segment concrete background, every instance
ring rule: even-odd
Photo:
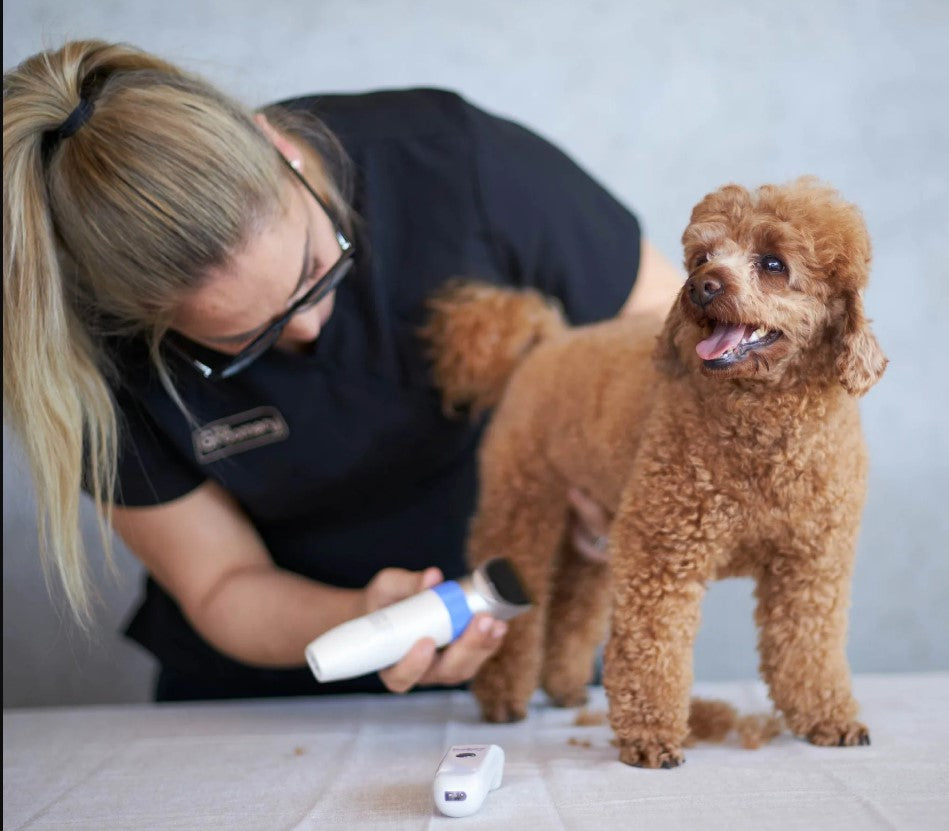
[[[489,110],[515,118],[555,141],[641,215],[648,235],[677,263],[680,235],[697,198],[729,180],[751,186],[811,173],[826,179],[863,208],[875,245],[875,260],[866,307],[891,363],[882,381],[861,403],[873,463],[855,579],[849,652],[856,672],[949,669],[949,542],[949,453],[944,315],[949,303],[949,113],[949,4],[941,0],[816,0],[812,2],[668,0],[662,3],[481,0],[474,4],[445,0],[277,0],[264,4],[243,0],[133,0],[87,3],[4,0],[4,70],[28,55],[80,36],[133,42],[200,73],[252,105],[299,93],[430,85],[454,88]],[[127,552],[119,550],[119,580],[109,580],[96,562],[103,599],[93,635],[80,636],[47,594],[37,562],[29,478],[16,442],[4,429],[4,610],[4,706],[145,700],[151,692],[152,660],[116,634],[137,593],[140,570]],[[716,583],[710,590],[695,659],[698,679],[752,678],[756,671],[750,582]],[[96,538],[90,511],[84,517],[90,541]]]

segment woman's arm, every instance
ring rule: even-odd
[[[620,313],[623,316],[645,312],[655,312],[664,318],[670,308],[685,280],[684,275],[654,246],[644,238],[641,247],[640,267],[633,288]]]
[[[330,587],[276,567],[259,535],[232,497],[216,483],[208,481],[182,498],[157,506],[128,508],[115,506],[113,514],[114,528],[152,576],[175,599],[194,628],[218,650],[245,663],[261,666],[297,666],[304,662],[304,648],[314,636],[366,610],[363,591]]]
[[[436,567],[419,573],[394,568],[381,570],[364,589],[343,589],[323,584],[275,566],[260,536],[234,499],[216,483],[208,481],[181,499],[154,507],[114,507],[113,526],[156,581],[175,599],[194,628],[219,651],[246,664],[267,667],[291,667],[304,665],[304,648],[316,636],[342,622],[408,596],[443,579]],[[499,644],[504,624],[479,615],[458,640],[436,655],[432,642],[418,644],[402,662],[380,674],[389,688],[401,692],[418,683],[457,683],[470,677]]]

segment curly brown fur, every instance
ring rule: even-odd
[[[784,724],[783,719],[780,715],[772,714],[767,715],[761,714],[751,714],[738,718],[735,725],[741,746],[746,749],[756,749],[769,742],[782,732]]]
[[[689,732],[684,744],[687,748],[700,741],[713,742],[724,742],[734,733],[740,745],[746,749],[756,749],[769,742],[783,731],[783,720],[778,714],[748,714],[740,716],[732,705],[719,700],[692,698],[688,721]]]
[[[468,290],[463,309],[445,296],[428,331],[448,333],[434,350],[451,356],[439,379],[449,401],[483,372],[502,393],[482,446],[480,503],[471,525],[468,553],[473,566],[503,552],[515,562],[535,600],[533,611],[512,620],[506,640],[473,681],[473,690],[490,722],[521,719],[534,690],[541,684],[556,702],[573,705],[583,702],[596,648],[611,622],[603,669],[610,714],[622,762],[651,768],[681,764],[688,727],[692,648],[706,582],[735,575],[755,578],[761,671],[790,730],[818,744],[866,744],[867,729],[857,721],[845,651],[850,576],[865,490],[867,461],[856,398],[877,382],[887,363],[864,317],[860,294],[867,282],[871,246],[859,211],[813,178],[800,181],[750,191],[731,184],[702,199],[683,235],[687,280],[664,323],[646,315],[573,329],[528,327],[519,340],[518,294],[484,286]],[[582,560],[567,543],[567,485],[579,486],[614,513],[610,568]],[[520,345],[493,362],[490,343]],[[471,354],[483,370],[463,362]]]
[[[783,731],[783,719],[777,714],[748,714],[740,717],[734,706],[724,701],[713,699],[691,698],[688,722],[689,733],[683,743],[683,747],[690,747],[699,742],[724,742],[735,733],[739,743],[744,749],[756,749],[769,742]],[[583,707],[578,713],[573,723],[577,727],[599,726],[607,722],[606,712],[592,712]]]
[[[517,365],[538,342],[565,329],[566,324],[557,304],[532,289],[500,292],[488,285],[457,280],[448,281],[429,301],[430,317],[419,333],[426,344],[435,383],[442,393],[444,411],[449,414],[465,406],[475,415],[496,405],[507,381]]]
[[[737,710],[730,704],[722,700],[692,698],[688,720],[689,733],[684,743],[689,746],[699,741],[722,742],[735,727],[738,720]]]

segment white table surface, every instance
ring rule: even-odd
[[[674,770],[640,770],[619,764],[608,726],[575,726],[577,711],[550,708],[538,697],[526,722],[506,726],[480,724],[474,699],[462,692],[178,704],[5,710],[3,718],[3,829],[123,829],[384,829],[461,828],[508,829],[728,829],[835,829],[949,829],[949,672],[923,675],[857,676],[854,686],[874,742],[868,747],[826,749],[783,735],[761,750],[742,750],[735,742],[689,748],[686,765]],[[436,813],[431,796],[433,772],[448,746],[462,743],[497,743],[506,751],[504,781],[473,817],[454,819]],[[768,701],[761,683],[698,684],[696,693],[728,700],[743,713],[767,711]],[[590,710],[606,712],[603,690],[593,689]]]

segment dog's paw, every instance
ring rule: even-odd
[[[492,701],[490,702],[481,702],[482,715],[484,720],[491,723],[510,723],[520,721],[526,718],[527,714],[527,706],[504,701]]]
[[[588,695],[587,688],[585,686],[575,689],[555,692],[547,691],[554,706],[566,708],[573,708],[585,705],[588,701]]]
[[[858,746],[870,744],[870,737],[867,727],[861,723],[854,721],[841,723],[827,721],[817,723],[807,732],[806,737],[809,742],[819,746]]]
[[[647,768],[659,768],[668,769],[677,767],[685,762],[685,758],[680,748],[674,745],[656,740],[637,739],[628,741],[621,740],[619,744],[620,750],[620,761],[631,766]]]

